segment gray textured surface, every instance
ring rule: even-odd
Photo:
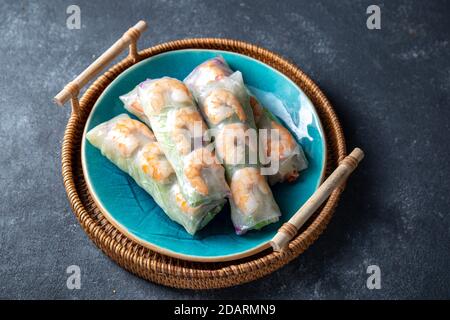
[[[448,146],[450,111],[449,105],[450,83],[449,4],[445,1],[387,1],[382,5],[382,31],[367,31],[365,10],[371,1],[196,1],[187,2],[171,1],[110,1],[104,2],[78,1],[2,1],[0,5],[0,102],[2,110],[0,125],[0,142],[3,150],[0,154],[0,298],[159,298],[292,298],[450,298],[450,243]],[[123,270],[95,247],[82,230],[70,210],[60,175],[60,145],[70,108],[60,109],[51,104],[51,97],[141,17],[151,24],[140,45],[145,47],[168,40],[181,38],[210,36],[243,39],[275,51],[295,62],[318,83],[333,103],[343,125],[349,147],[362,146],[368,155],[349,184],[333,220],[324,234],[307,252],[285,267],[264,279],[235,288],[205,292],[170,289],[144,281]],[[67,6],[74,2],[81,7],[82,30],[67,30],[65,23]],[[66,288],[66,266],[77,264],[82,268],[82,289],[71,291]],[[371,264],[380,265],[382,273],[382,290],[366,289],[366,267]]]

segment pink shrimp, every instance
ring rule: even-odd
[[[239,101],[233,93],[225,89],[216,89],[209,94],[206,98],[204,102],[204,110],[207,117],[210,122],[214,124],[217,124],[226,119],[236,114],[240,121],[246,121],[247,117],[242,106]]]

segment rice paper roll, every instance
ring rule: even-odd
[[[280,121],[266,108],[260,104],[256,97],[247,89],[250,99],[250,103],[257,129],[267,129],[268,134],[259,136],[263,150],[260,154],[260,160],[265,167],[275,166],[279,169],[268,174],[268,180],[271,185],[284,181],[293,182],[298,178],[299,172],[307,168],[308,163],[302,148],[297,142],[288,129],[284,127]],[[233,72],[222,56],[219,56],[208,60],[197,67],[184,81],[194,93],[199,91],[209,83],[231,76]],[[272,129],[276,130],[277,134],[271,136]],[[276,139],[271,138],[276,136]],[[275,161],[278,163],[271,163]]]
[[[230,190],[225,179],[224,169],[217,159],[207,131],[207,127],[190,92],[182,82],[176,79],[165,77],[160,79],[148,80],[138,85],[138,94],[142,109],[164,153],[174,169],[180,185],[180,189],[190,206],[197,206],[224,199],[230,195]]]
[[[197,77],[195,69],[185,81],[195,95],[202,113],[210,128],[215,129],[215,145],[218,157],[224,164],[232,195],[230,199],[231,211],[231,217],[237,234],[242,234],[252,229],[259,229],[271,223],[278,221],[281,214],[278,206],[274,199],[270,188],[265,177],[261,175],[257,149],[258,141],[256,128],[250,104],[250,98],[240,72],[236,72],[227,77],[212,77],[210,73],[206,73],[211,81],[203,81],[202,77]],[[196,78],[195,86],[190,86],[192,78]]]
[[[89,130],[86,137],[91,144],[100,150],[102,154],[122,170],[130,175],[139,186],[152,196],[155,201],[163,210],[169,218],[183,226],[189,234],[193,234],[205,226],[223,207],[225,200],[220,199],[201,206],[194,207],[189,205],[181,192],[174,170],[162,151],[158,142],[150,129],[145,125],[137,120],[132,119],[126,114],[122,114]]]
[[[268,134],[263,138],[261,135],[260,140],[264,153],[261,155],[263,163],[269,167],[275,156],[278,163],[278,170],[274,173],[268,175],[269,184],[273,185],[277,183],[286,181],[293,183],[299,176],[300,171],[305,170],[308,166],[308,162],[302,148],[287,128],[283,126],[277,118],[266,108],[264,108],[254,96],[250,96],[250,102],[257,127],[260,129],[267,129]],[[276,135],[269,134],[274,130],[278,131]]]

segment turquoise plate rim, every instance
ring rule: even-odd
[[[327,147],[326,138],[320,118],[314,105],[306,93],[290,78],[278,70],[252,57],[242,54],[230,51],[207,49],[180,49],[160,53],[142,60],[120,73],[103,91],[96,101],[90,112],[83,131],[81,149],[81,158],[83,174],[89,191],[95,203],[107,220],[126,236],[145,247],[165,255],[184,260],[198,262],[222,262],[240,259],[256,254],[271,247],[270,240],[262,243],[250,249],[238,252],[230,255],[206,256],[191,255],[174,251],[160,246],[143,239],[129,231],[126,227],[116,220],[112,214],[106,209],[101,200],[97,195],[91,183],[91,178],[87,169],[86,160],[86,140],[87,129],[90,125],[94,112],[105,94],[106,95],[110,87],[115,81],[119,81],[130,72],[140,67],[140,65],[148,61],[164,55],[169,55],[175,52],[185,51],[193,51],[197,52],[202,51],[208,52],[232,54],[251,60],[268,68],[273,72],[284,78],[300,91],[308,101],[312,107],[311,111],[313,112],[314,116],[317,121],[318,131],[323,142],[322,152],[323,156],[320,177],[315,187],[315,191],[324,179],[326,167],[327,155]]]

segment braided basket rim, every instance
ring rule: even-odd
[[[81,168],[81,136],[88,116],[97,99],[107,86],[122,72],[135,63],[131,57],[127,57],[111,67],[93,82],[80,99],[78,115],[72,113],[68,121],[62,145],[62,176],[68,199],[77,219],[93,242],[106,254],[121,266],[143,278],[161,284],[178,288],[207,289],[233,286],[255,280],[273,272],[291,261],[304,251],[316,240],[326,227],[332,216],[344,187],[336,189],[326,202],[302,229],[290,243],[288,249],[279,253],[268,249],[256,255],[239,260],[218,263],[185,261],[163,255],[146,248],[128,238],[113,226],[102,214],[95,204],[88,190]],[[299,86],[312,101],[320,117],[326,137],[327,149],[327,176],[346,155],[346,145],[341,125],[328,99],[313,81],[302,71],[292,63],[273,52],[255,45],[237,40],[218,38],[195,38],[167,42],[139,51],[140,57],[144,59],[164,52],[182,49],[210,49],[230,51],[246,55],[265,63],[281,72]]]

